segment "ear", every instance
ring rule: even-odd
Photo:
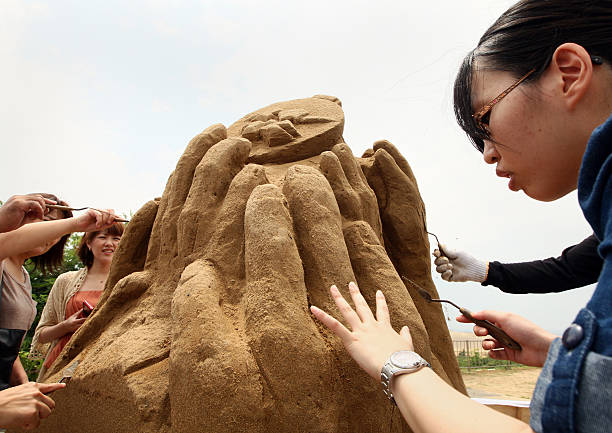
[[[590,86],[592,81],[593,66],[589,53],[581,46],[574,43],[564,43],[558,47],[553,54],[549,68],[550,72],[556,77],[555,81],[558,85],[558,89],[561,93],[570,109],[574,108],[586,93]]]

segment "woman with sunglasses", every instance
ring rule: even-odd
[[[114,253],[124,231],[124,224],[117,222],[103,230],[86,233],[81,240],[78,249],[78,255],[85,267],[77,271],[66,272],[58,276],[50,292],[32,341],[31,353],[34,358],[45,358],[38,377],[40,381],[44,376],[46,371],[51,366],[74,333],[85,321],[92,309],[96,307],[105,285]]]
[[[497,165],[497,175],[509,179],[509,188],[541,201],[557,200],[577,188],[580,205],[600,244],[598,250],[604,262],[594,295],[560,339],[514,314],[486,311],[473,315],[496,323],[523,346],[521,351],[504,348],[495,340],[482,342],[485,349],[497,349],[491,356],[543,367],[531,403],[530,425],[496,412],[467,398],[447,385],[414,352],[408,328],[404,327],[399,334],[391,328],[383,292],[377,292],[375,317],[354,283],[349,288],[356,309],[354,311],[335,287],[330,291],[350,329],[316,307],[312,307],[313,314],[341,338],[348,351],[358,364],[376,380],[380,380],[414,432],[608,432],[612,423],[612,31],[612,0],[522,0],[506,11],[485,33],[474,50],[465,58],[455,82],[454,103],[458,122],[488,163]],[[475,327],[477,335],[486,335],[486,329]]]

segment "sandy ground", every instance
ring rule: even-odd
[[[513,367],[509,369],[494,369],[472,370],[469,371],[462,369],[462,375],[470,396],[474,397],[519,400],[530,400],[541,368],[527,367]],[[463,332],[451,332],[451,336],[456,345],[455,350],[461,350],[465,341],[483,340],[483,337],[477,337],[473,333]]]
[[[514,400],[530,400],[541,368],[527,367],[514,367],[510,369],[484,370],[473,370],[469,373],[463,372],[463,378],[469,393],[470,397],[492,398]]]

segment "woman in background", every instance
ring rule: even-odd
[[[79,256],[85,267],[77,271],[67,272],[58,276],[50,292],[32,341],[31,354],[35,357],[46,357],[39,375],[39,379],[43,377],[47,369],[51,366],[74,333],[85,321],[89,313],[89,306],[95,308],[103,291],[114,253],[124,231],[124,225],[116,221],[113,225],[103,230],[86,233],[81,240],[78,251]]]

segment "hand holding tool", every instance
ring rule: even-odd
[[[46,207],[48,208],[61,210],[72,211],[79,211],[83,210],[90,209],[103,213],[109,214],[109,212],[107,211],[102,210],[90,207],[73,208],[68,206],[56,205],[47,204]],[[116,217],[114,221],[127,223],[130,220],[126,220],[121,218]]]
[[[461,307],[449,300],[435,299],[431,297],[430,293],[408,278],[402,275],[401,278],[415,286],[422,297],[428,302],[432,302],[447,303],[452,305],[456,308],[470,321],[475,324],[488,330],[490,335],[498,341],[505,347],[515,350],[522,350],[520,344],[513,339],[504,331],[490,321],[474,318],[470,311]]]

